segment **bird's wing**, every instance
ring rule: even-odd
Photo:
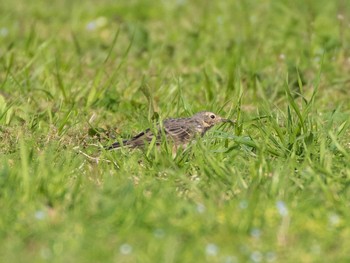
[[[154,136],[153,132],[149,129],[146,130],[138,134],[131,139],[127,141],[126,141],[125,145],[133,147],[137,147],[142,146],[146,143],[144,142],[150,142]]]
[[[171,119],[164,121],[164,125],[163,123],[165,133],[168,138],[170,138],[176,142],[184,142],[189,140],[190,139],[194,136],[194,132],[193,128],[185,119],[183,120],[174,119]]]
[[[159,144],[162,139],[163,133],[168,140],[172,140],[176,143],[180,142],[181,143],[187,141],[194,136],[192,127],[188,125],[185,121],[183,121],[176,119],[168,119],[163,122],[163,125],[158,125],[158,131],[156,135],[156,143]],[[144,145],[145,142],[151,142],[155,135],[149,128],[145,131],[140,133],[124,144],[124,145],[128,145],[132,147],[138,147]]]
[[[167,139],[173,140],[174,143],[184,143],[190,140],[195,134],[195,130],[193,129],[193,125],[186,119],[168,119],[164,121],[162,126],[158,126],[158,131],[156,135],[157,145],[161,142],[163,131]],[[128,146],[132,148],[141,147],[147,142],[151,142],[155,135],[151,129],[147,129],[128,140],[124,140],[123,143],[124,146]],[[106,149],[118,148],[122,146],[117,142]]]

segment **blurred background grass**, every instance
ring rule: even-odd
[[[344,0],[332,1],[240,0],[230,1],[152,1],[148,0],[110,1],[16,1],[0,2],[0,186],[0,219],[1,261],[10,262],[266,262],[347,262],[350,242],[349,189],[349,80],[350,58],[349,49],[350,3]],[[216,128],[184,154],[174,159],[166,150],[104,152],[100,147],[117,138],[125,138],[151,125],[154,119],[187,116],[201,110],[210,110],[238,120],[235,129],[226,126]]]

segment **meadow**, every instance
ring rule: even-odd
[[[350,256],[350,23],[350,2],[345,0],[217,0],[129,0],[111,1],[52,0],[13,1],[5,0],[0,3],[0,262],[220,262],[227,263],[252,262],[350,262]],[[218,125],[184,151],[174,157],[166,143],[159,148],[151,144],[143,150],[122,149],[106,152],[104,146],[137,133],[168,117],[186,117],[203,110],[209,110],[236,121],[236,126]]]

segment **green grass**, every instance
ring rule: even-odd
[[[310,0],[166,1],[144,0],[114,1],[16,1],[0,2],[0,260],[4,262],[308,262],[349,262],[350,232],[350,126],[349,81],[350,5],[348,1]],[[223,125],[215,128],[175,159],[165,144],[160,150],[150,145],[145,151],[124,149],[108,152],[102,147],[151,126],[158,120],[170,117],[188,116],[200,110],[210,110],[238,121],[236,126]]]

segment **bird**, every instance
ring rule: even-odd
[[[227,122],[234,123],[234,121],[220,117],[220,116],[212,112],[207,111],[203,111],[195,114],[191,117],[185,118],[172,118],[164,120],[161,125],[158,124],[156,129],[152,130],[148,128],[130,139],[121,142],[116,142],[111,145],[106,147],[107,151],[108,150],[116,149],[122,147],[137,148],[141,148],[152,141],[155,136],[156,138],[156,143],[157,145],[161,144],[162,138],[164,134],[166,139],[166,140],[172,142],[176,146],[182,146],[186,147],[188,143],[194,140],[198,136],[202,136],[211,128],[215,125],[220,123]]]

